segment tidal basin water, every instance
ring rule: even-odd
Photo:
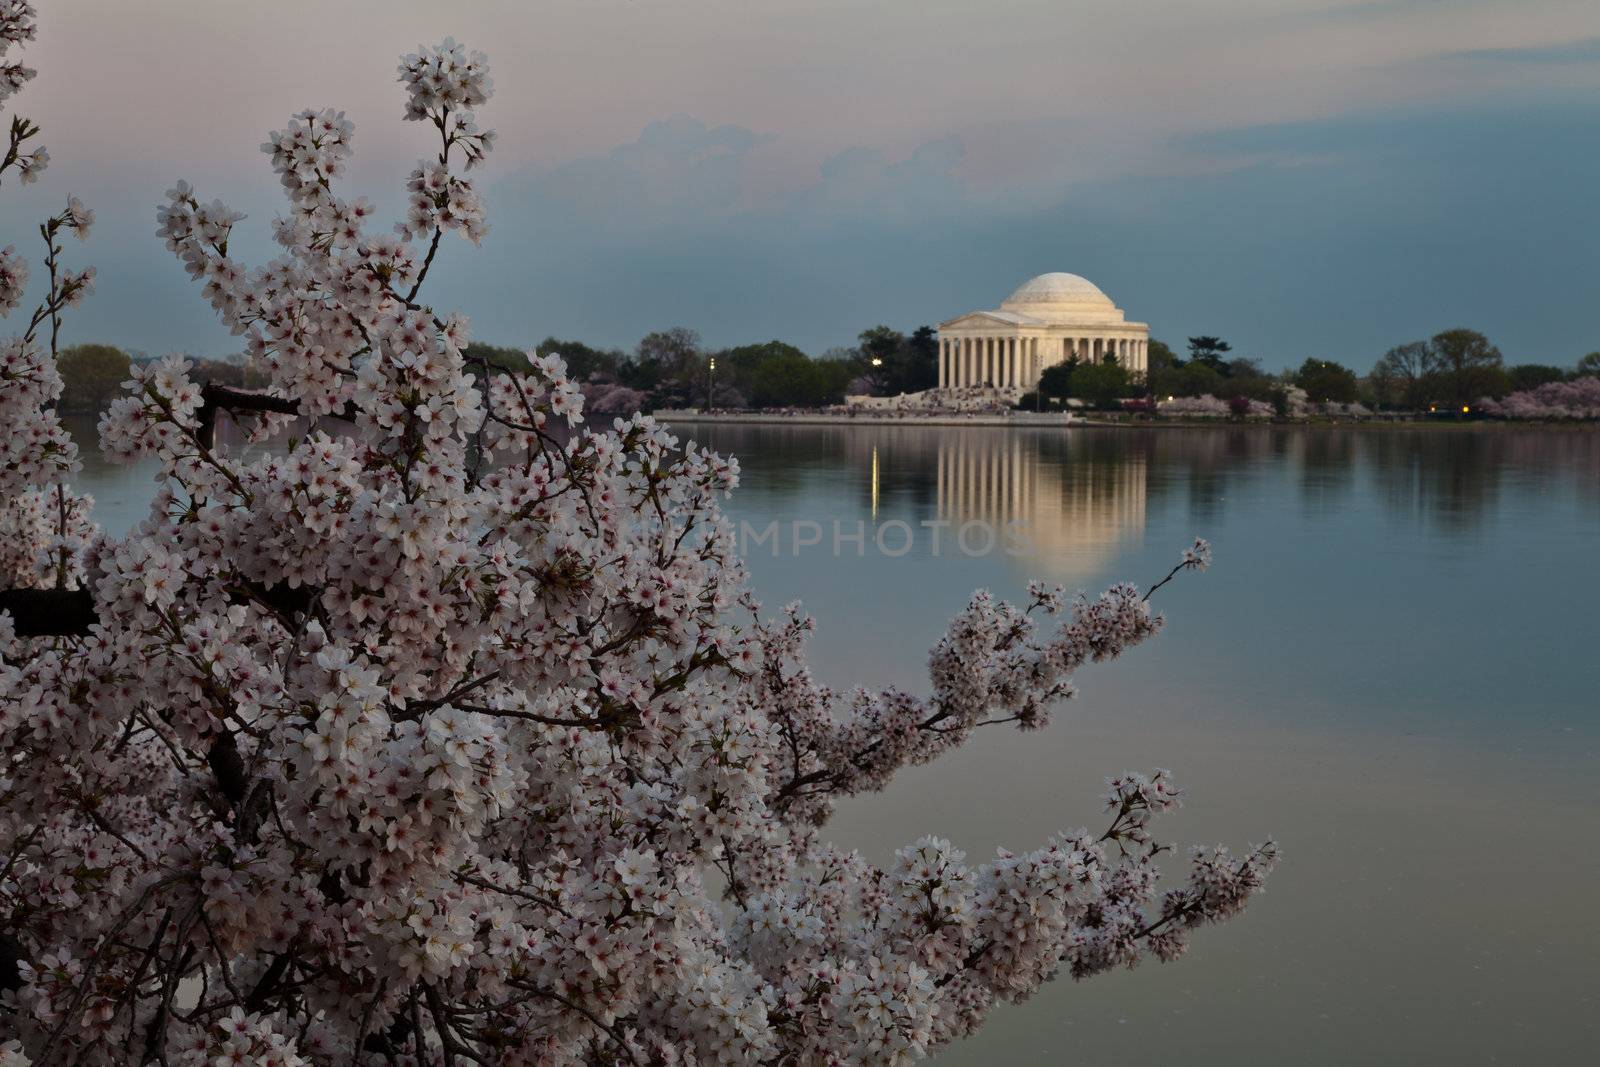
[[[881,863],[926,832],[949,837],[978,862],[1000,847],[1031,849],[1061,827],[1102,826],[1102,778],[1125,769],[1171,768],[1189,792],[1185,808],[1156,826],[1162,840],[1243,845],[1274,835],[1285,857],[1267,892],[1237,921],[1198,932],[1188,958],[1076,983],[1062,978],[1024,1005],[999,1007],[982,1033],[941,1055],[940,1064],[1175,1063],[1222,1064],[1594,1063],[1600,1020],[1600,433],[1528,429],[1070,429],[683,425],[682,434],[740,458],[744,477],[728,511],[763,541],[747,544],[754,582],[770,610],[800,598],[819,622],[811,657],[826,682],[924,687],[926,652],[975,588],[1017,599],[1033,576],[1093,592],[1118,579],[1152,583],[1197,534],[1216,546],[1211,571],[1184,575],[1156,595],[1168,629],[1117,663],[1088,668],[1048,729],[1026,735],[998,727],[937,763],[903,772],[885,793],[846,802],[825,833]],[[89,456],[84,479],[112,530],[132,525],[150,496],[149,470],[108,469]],[[981,528],[1023,531],[1031,554],[1010,554],[1003,536],[985,553]]]

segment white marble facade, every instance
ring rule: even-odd
[[[1141,377],[1148,368],[1148,325],[1127,321],[1124,313],[1094,284],[1075,274],[1049,273],[1035,277],[1016,290],[995,310],[972,312],[939,324],[939,388],[985,387],[1018,392],[1033,390],[1045,368],[1075,358],[1081,362],[1102,362],[1107,355],[1114,356],[1120,365]]]

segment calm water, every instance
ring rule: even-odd
[[[1062,826],[1098,825],[1102,777],[1124,769],[1173,768],[1190,799],[1161,835],[1185,843],[1279,839],[1286,857],[1267,894],[1235,923],[1200,932],[1188,959],[1075,984],[1063,979],[1023,1006],[1001,1006],[982,1035],[946,1053],[943,1064],[1159,1062],[1178,1056],[1199,1064],[1590,1063],[1600,1032],[1600,662],[1596,562],[1600,541],[1600,433],[1312,429],[1010,431],[985,428],[684,426],[684,433],[740,457],[745,476],[729,510],[757,531],[776,519],[779,539],[750,548],[756,584],[770,608],[800,597],[820,622],[812,658],[829,682],[915,685],[944,621],[979,587],[1017,598],[1033,575],[1092,591],[1124,577],[1148,585],[1195,534],[1213,540],[1217,562],[1208,574],[1184,576],[1157,595],[1170,626],[1154,643],[1079,676],[1080,694],[1044,733],[993,732],[937,764],[904,772],[885,794],[845,805],[829,832],[879,861],[926,832],[942,833],[979,860],[999,846],[1028,849]],[[131,525],[149,496],[148,473],[90,465],[85,477],[110,528]],[[1026,558],[951,543],[961,523],[1019,524],[1036,551]],[[925,522],[951,521],[936,555]]]

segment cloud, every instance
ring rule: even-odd
[[[955,172],[965,153],[959,136],[928,141],[898,160],[876,147],[853,146],[824,159],[813,173],[775,194],[759,189],[750,165],[752,154],[778,138],[735,125],[713,126],[693,116],[681,114],[647,124],[636,139],[612,150],[554,166],[528,168],[490,187],[491,204],[505,205],[545,230],[579,227],[590,233],[637,235],[643,231],[714,226],[735,218],[828,224],[871,213],[879,219],[913,223],[921,212],[957,201],[965,194]]]
[[[779,337],[816,353],[879,321],[907,329],[994,303],[1031,274],[1063,269],[1087,275],[1162,338],[1217,332],[1274,368],[1319,355],[1365,368],[1390,345],[1459,324],[1484,329],[1515,359],[1565,363],[1595,346],[1589,287],[1600,236],[1574,216],[1600,178],[1600,152],[1585,135],[1600,118],[1600,106],[1586,94],[1509,99],[1495,107],[1377,109],[1320,120],[1246,127],[1175,139],[1174,154],[1213,162],[1181,173],[1084,181],[1031,197],[1027,206],[974,193],[958,178],[964,150],[958,139],[934,139],[904,154],[863,145],[833,154],[782,200],[753,204],[728,185],[702,200],[680,187],[694,167],[677,167],[670,182],[643,199],[652,206],[640,227],[566,225],[555,202],[494,202],[498,228],[482,251],[459,261],[472,286],[458,294],[483,338],[522,343],[551,333],[628,346],[648,329],[689,324],[717,345]],[[699,142],[715,128],[689,119],[671,143]],[[677,147],[646,153],[648,159],[684,157]]]
[[[563,219],[588,227],[638,229],[727,215],[739,209],[744,203],[746,165],[751,152],[775,138],[735,125],[710,126],[691,116],[680,114],[648,124],[636,139],[601,155],[586,157],[552,167],[527,169],[496,184],[491,191],[495,200],[525,206],[550,219]]]
[[[1600,63],[1600,36],[1588,39],[1523,47],[1474,49],[1447,53],[1440,58],[1447,60],[1456,60],[1539,65],[1552,64],[1559,65]]]
[[[1320,6],[1307,9],[1292,9],[1283,13],[1280,17],[1291,21],[1306,22],[1357,22],[1385,20],[1452,9],[1458,10],[1469,7],[1479,7],[1499,2],[1499,0],[1358,0],[1342,4]]]
[[[457,34],[491,49],[501,94],[483,116],[504,138],[482,177],[493,227],[482,249],[446,241],[430,301],[468,313],[480,338],[521,344],[553,333],[629,345],[648,329],[689,324],[717,344],[782,337],[817,352],[880,320],[906,329],[997,301],[1031,273],[1064,269],[1088,275],[1164,337],[1218,331],[1277,366],[1312,353],[1361,361],[1377,345],[1473,318],[1509,350],[1560,358],[1596,347],[1589,283],[1600,232],[1584,221],[1595,183],[1600,45],[1592,0],[1166,0],[1108,6],[1092,18],[1052,0],[1012,0],[1007,14],[976,4],[802,4],[739,19],[654,5],[572,5],[558,34],[512,5],[473,5]],[[430,22],[425,5],[401,5],[380,33],[306,35],[305,28],[348,17],[306,0],[284,0],[267,16],[195,25],[173,10],[83,0],[91,14],[56,20],[32,57],[42,74],[25,99],[44,124],[55,161],[44,183],[0,197],[0,223],[17,239],[67,191],[85,194],[103,219],[81,257],[101,267],[100,293],[70,323],[72,340],[105,339],[155,350],[225,351],[234,346],[151,234],[151,205],[177,173],[249,213],[237,249],[252,264],[272,255],[266,224],[282,204],[251,135],[302,102],[333,101],[359,117],[361,145],[346,191],[375,196],[383,216],[396,211],[419,131],[400,122],[387,72]],[[125,42],[178,35],[200,65],[144,70]],[[615,147],[593,151],[595,129],[629,131]],[[103,101],[106,74],[129,91]],[[217,47],[231,32],[250,49]]]
[[[906,159],[891,162],[881,150],[858,145],[825,159],[818,169],[818,181],[796,192],[790,211],[801,214],[842,215],[871,212],[882,218],[909,221],[936,205],[955,203],[963,197],[963,189],[955,172],[965,155],[962,139],[952,135],[917,146]]]

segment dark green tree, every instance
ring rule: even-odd
[[[1041,374],[1038,391],[1045,397],[1064,399],[1072,396],[1072,376],[1078,365],[1076,359],[1046,367]]]
[[[580,341],[560,339],[552,336],[546,338],[538,344],[537,351],[542,355],[558,354],[565,362],[570,376],[576,381],[583,382],[595,378],[602,380],[615,379],[625,358],[623,353],[615,349],[598,349]]]
[[[1436,334],[1429,342],[1430,354],[1437,374],[1441,397],[1454,405],[1469,406],[1484,396],[1499,396],[1508,391],[1509,384],[1503,368],[1503,358],[1499,350],[1481,333],[1466,329],[1453,329]]]
[[[1184,361],[1179,358],[1168,345],[1161,341],[1152,338],[1148,343],[1147,361],[1149,371],[1152,375],[1158,371],[1165,370],[1182,366]]]
[[[859,334],[855,358],[858,376],[867,380],[874,394],[883,395],[917,392],[936,387],[938,381],[938,343],[936,331],[930,326],[919,327],[909,337],[886,325],[877,325]]]
[[[1335,362],[1308,358],[1295,374],[1295,384],[1306,391],[1309,401],[1316,402],[1353,403],[1358,397],[1358,383],[1353,371]]]
[[[913,392],[934,388],[938,385],[938,338],[936,330],[932,326],[924,325],[917,328],[908,339],[905,347],[903,361],[903,377],[900,391]]]
[[[1577,376],[1587,376],[1600,375],[1600,351],[1587,354],[1578,361],[1575,371]]]
[[[1430,390],[1436,385],[1437,368],[1433,351],[1429,343],[1418,341],[1395,346],[1376,362],[1369,377],[1369,386],[1375,402],[1381,406],[1419,410],[1428,403]]]
[[[63,381],[63,392],[60,404],[63,410],[78,412],[98,412],[119,394],[121,385],[128,379],[131,363],[128,355],[118,347],[102,344],[82,344],[67,348],[58,356],[57,367]]]
[[[1259,360],[1251,358],[1236,358],[1227,362],[1223,369],[1224,382],[1219,384],[1222,392],[1214,394],[1231,400],[1240,397],[1269,403],[1273,392],[1280,384],[1261,367]]]
[[[796,406],[815,407],[840,402],[847,379],[831,371],[821,362],[812,360],[802,354],[779,354],[763,361],[755,368],[750,378],[748,395],[751,405],[758,407]]]
[[[654,394],[652,407],[662,407],[677,403],[691,403],[693,397],[703,396],[706,388],[706,361],[701,351],[699,334],[683,326],[649,333],[639,342],[634,353],[617,368],[617,377],[622,384]]]
[[[1218,395],[1226,391],[1225,380],[1220,372],[1208,364],[1201,362],[1190,362],[1150,373],[1150,385],[1152,393],[1156,397]]]
[[[1557,366],[1534,364],[1523,364],[1510,367],[1507,371],[1507,381],[1510,391],[1515,392],[1531,390],[1547,383],[1565,381],[1569,374],[1563,369]]]
[[[858,373],[870,383],[872,395],[889,395],[899,391],[892,388],[891,384],[896,375],[896,364],[906,344],[906,337],[898,331],[881,324],[863,331],[858,338]]]
[[[1209,366],[1220,374],[1224,371],[1226,354],[1232,350],[1232,346],[1227,342],[1217,337],[1208,335],[1188,338],[1189,354],[1191,363],[1197,362]]]
[[[1113,360],[1096,364],[1080,364],[1072,370],[1070,386],[1072,395],[1096,407],[1103,408],[1115,407],[1121,399],[1134,395],[1134,385],[1128,372]]]

